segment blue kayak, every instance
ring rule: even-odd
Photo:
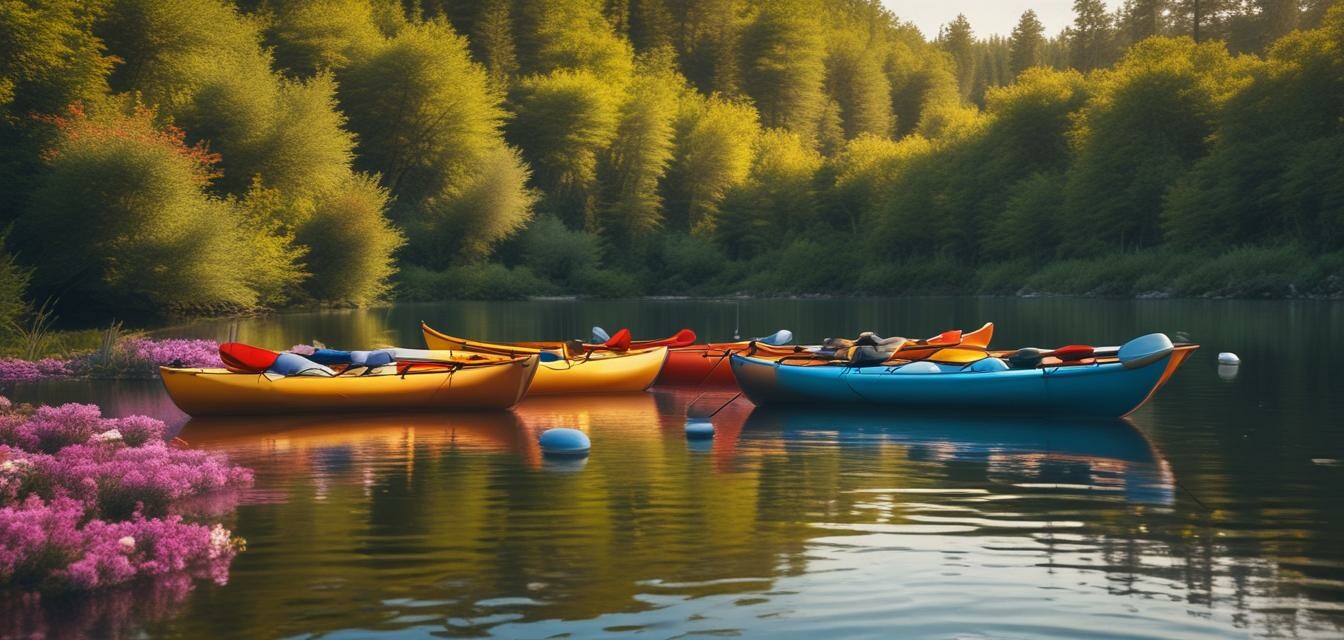
[[[1102,355],[1070,362],[1041,357],[1034,366],[1020,367],[1010,352],[986,352],[984,359],[963,365],[918,361],[859,366],[841,362],[807,361],[795,363],[732,355],[732,370],[745,396],[757,405],[810,403],[815,404],[880,405],[931,411],[980,411],[1112,418],[1127,415],[1143,404],[1199,345],[1174,345],[1164,334],[1150,334],[1129,342]]]

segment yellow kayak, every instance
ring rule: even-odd
[[[479,353],[509,356],[547,354],[554,360],[539,362],[537,373],[529,390],[529,395],[549,395],[643,391],[653,384],[663,367],[668,351],[666,346],[620,351],[600,349],[578,352],[572,344],[559,341],[547,342],[493,343],[469,340],[443,334],[422,323],[422,331],[429,350],[463,350]]]
[[[221,369],[186,369],[160,367],[160,375],[169,396],[180,409],[192,416],[334,411],[464,409],[503,409],[513,406],[523,397],[538,370],[537,354],[480,361],[401,367],[388,372],[329,377],[295,376],[276,378],[263,374],[236,373]]]

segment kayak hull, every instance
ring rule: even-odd
[[[745,396],[758,405],[813,403],[892,406],[915,410],[999,412],[1109,418],[1127,415],[1147,401],[1195,348],[1182,346],[1163,358],[1132,369],[1118,362],[991,372],[898,373],[893,366],[805,366],[784,364],[738,355],[730,356],[734,375]]]
[[[168,395],[181,410],[192,416],[264,414],[303,412],[397,411],[460,409],[501,409],[513,406],[525,395],[538,369],[537,356],[529,356],[510,361],[455,369],[412,370],[404,374],[394,374],[338,377],[295,376],[273,379],[261,374],[234,373],[221,369],[186,369],[160,367],[160,376]]]
[[[634,392],[644,391],[654,384],[668,356],[667,347],[658,347],[650,349],[600,357],[564,359],[540,364],[529,395],[564,395],[594,393]]]
[[[655,384],[667,386],[705,386],[728,387],[736,386],[728,356],[732,351],[708,345],[697,345],[684,349],[675,349],[669,352],[666,363]]]
[[[525,343],[516,345],[473,341],[446,335],[424,326],[422,331],[429,350],[456,350],[498,355],[510,355],[546,352],[561,356],[552,361],[539,363],[528,394],[539,396],[643,391],[654,384],[668,357],[668,348],[664,346],[619,352],[600,350],[581,355],[565,356],[563,343]]]

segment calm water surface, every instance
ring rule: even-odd
[[[1341,637],[1344,625],[1344,305],[1327,303],[923,298],[879,300],[688,301],[461,303],[304,314],[176,327],[163,334],[239,339],[277,348],[318,338],[330,345],[418,344],[420,319],[451,333],[498,339],[581,337],[593,323],[655,337],[688,326],[712,340],[792,329],[802,342],[863,331],[919,336],[996,321],[996,346],[1115,344],[1159,329],[1205,345],[1151,403],[1126,421],[1095,423],[923,417],[884,412],[761,410],[740,399],[713,417],[719,435],[711,443],[689,443],[682,434],[688,404],[717,407],[733,394],[680,388],[619,396],[528,400],[511,412],[442,415],[186,420],[154,384],[44,384],[3,390],[20,402],[96,401],[112,414],[146,413],[167,419],[190,446],[222,451],[257,470],[257,484],[226,520],[248,543],[226,586],[198,583],[188,597],[122,596],[120,601],[48,605],[53,630],[163,637],[424,637],[585,638],[612,637],[1113,637],[1118,638]],[[587,461],[559,463],[541,457],[535,436],[555,425],[588,430],[595,446]],[[1220,350],[1242,355],[1240,371],[1219,371],[1214,358]]]

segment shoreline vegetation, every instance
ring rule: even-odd
[[[1337,0],[1283,0],[1243,3],[1175,0],[1075,1],[1073,25],[1048,35],[1033,12],[1024,13],[1010,38],[982,37],[959,15],[936,34],[924,34],[873,0],[482,0],[236,0],[6,0],[0,26],[13,45],[0,48],[0,183],[11,187],[0,207],[0,352],[22,352],[34,331],[106,326],[115,317],[150,326],[172,316],[233,314],[316,305],[573,295],[585,297],[964,294],[1141,297],[1342,298],[1344,288],[1344,7]],[[61,336],[94,350],[98,331]]]

